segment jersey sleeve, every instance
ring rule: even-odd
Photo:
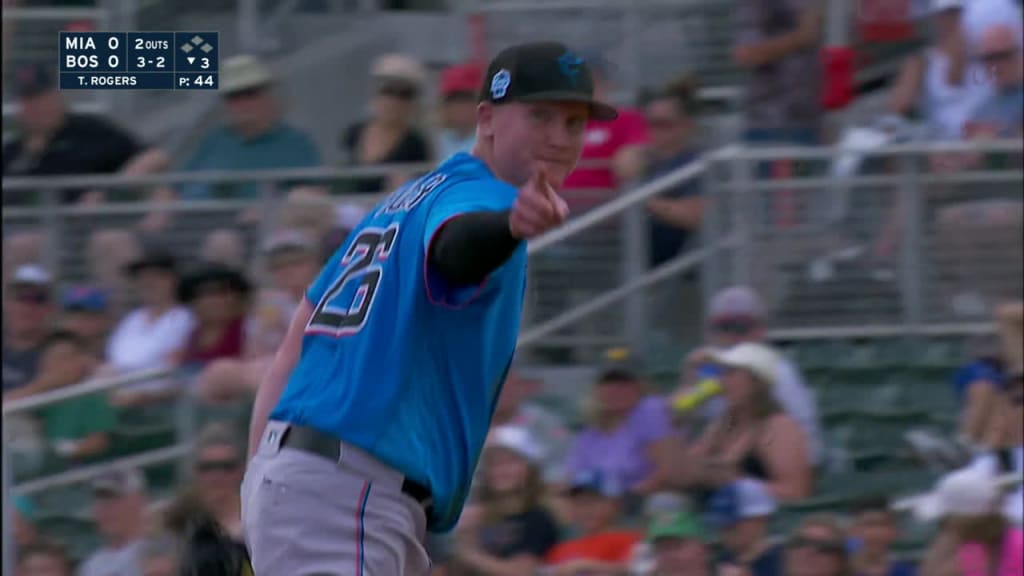
[[[431,244],[437,233],[446,223],[462,214],[479,211],[500,211],[510,209],[515,200],[516,189],[496,181],[476,180],[457,183],[448,189],[443,190],[428,212],[423,241],[424,259],[424,281],[428,299],[435,304],[455,309],[466,307],[476,300],[484,291],[488,283],[489,277],[484,279],[480,284],[467,286],[452,286],[431,269],[429,259]],[[515,259],[518,252],[525,250],[525,242],[516,251],[509,260]],[[494,272],[500,275],[506,267],[507,263]]]

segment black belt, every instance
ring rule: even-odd
[[[283,433],[280,445],[310,453],[337,462],[342,453],[343,442],[338,439],[314,429],[300,426],[290,425]],[[429,488],[404,476],[400,491],[412,498],[423,507],[429,517],[432,507],[432,496]]]

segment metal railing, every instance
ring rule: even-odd
[[[523,350],[543,346],[553,335],[632,299],[644,307],[651,289],[687,272],[698,271],[704,276],[705,298],[720,287],[737,282],[750,282],[766,293],[775,328],[770,336],[792,340],[823,337],[971,334],[991,332],[991,322],[985,317],[954,318],[932,311],[928,293],[933,284],[922,261],[935,256],[928,230],[937,213],[966,201],[1001,198],[1021,204],[1021,141],[999,141],[982,145],[958,143],[886,146],[864,156],[888,161],[885,170],[838,178],[826,174],[822,166],[810,166],[797,177],[762,178],[755,175],[760,164],[779,161],[832,162],[846,153],[836,148],[774,148],[750,150],[736,145],[712,152],[686,166],[621,195],[529,244],[530,259],[552,252],[619,219],[636,218],[641,225],[619,227],[620,258],[646,263],[646,243],[629,237],[645,234],[645,202],[683,184],[701,181],[706,204],[702,245],[659,266],[623,276],[618,286],[589,294],[588,300],[547,319],[525,322],[519,345]],[[820,234],[837,231],[872,240],[879,230],[859,228],[888,221],[860,208],[877,204],[876,199],[899,199],[902,218],[898,218],[895,278],[897,313],[889,317],[825,315],[808,324],[790,322],[778,292],[786,292],[787,270],[772,247],[776,241],[810,245],[811,251],[796,258],[803,264],[836,246],[822,241]],[[50,198],[62,187],[131,188],[178,182],[276,182],[300,180],[323,183],[342,178],[378,175],[399,167],[409,173],[410,166],[345,169],[318,169],[238,173],[166,174],[128,179],[104,176],[5,179],[4,192],[48,189]],[[9,465],[4,465],[4,502],[13,493],[32,492],[91,477],[112,465],[145,465],[177,459],[187,453],[188,443],[179,444],[114,463],[103,464],[13,486]],[[1009,167],[941,175],[925,172],[915,160],[926,155],[983,152],[1010,158]],[[73,214],[94,216],[103,213],[137,214],[151,204],[124,202],[93,208],[57,206],[53,198],[43,208],[5,208],[4,225],[33,214],[46,217],[54,226]],[[4,416],[92,393],[106,391],[144,379],[163,377],[167,373],[149,373],[118,380],[95,381],[6,405]],[[196,214],[215,208],[263,206],[263,214],[272,214],[279,199],[268,184],[261,199],[182,202],[178,209]],[[775,204],[762,202],[779,194],[790,195],[787,206],[796,206],[796,220],[783,225],[770,218]],[[636,337],[641,341],[660,319],[643,316],[641,325],[630,329],[625,318],[614,337]],[[1019,250],[1021,235],[1012,220],[997,250]],[[1003,262],[989,273],[1002,282],[1021,275],[1020,270]],[[970,183],[969,190],[943,189],[957,182]],[[935,198],[947,201],[932,208]],[[427,166],[415,166],[413,171],[426,171]],[[593,335],[579,334],[580,343]],[[825,198],[824,207],[811,201]],[[5,441],[5,464],[9,457]],[[813,197],[801,198],[809,190]]]
[[[178,443],[170,447],[120,458],[116,460],[73,469],[19,484],[14,482],[14,467],[10,452],[10,441],[6,424],[15,415],[34,411],[44,407],[98,393],[106,393],[130,385],[167,377],[176,374],[173,370],[162,369],[145,371],[118,377],[94,379],[75,385],[8,402],[3,405],[2,412],[4,422],[2,440],[2,488],[4,516],[3,521],[3,574],[14,574],[15,557],[13,539],[14,515],[13,496],[36,493],[58,487],[88,481],[115,467],[139,467],[180,460],[190,453],[192,429],[188,424],[188,413],[193,407],[187,395],[180,395],[179,401],[179,420],[177,428]]]
[[[966,327],[989,323],[992,306],[1002,300],[1021,298],[1022,141],[1007,140],[988,143],[942,143],[890,145],[863,155],[861,169],[849,176],[837,177],[834,170],[844,151],[830,148],[783,148],[735,150],[715,156],[709,167],[716,193],[710,199],[719,220],[704,227],[710,243],[740,231],[741,243],[721,260],[710,260],[708,270],[715,288],[737,283],[756,284],[768,301],[775,329],[812,334],[814,328],[890,326],[906,331],[926,330],[928,326]],[[970,169],[956,168],[966,156],[981,156],[989,162]],[[782,163],[785,177],[768,175]]]
[[[108,29],[112,23],[112,14],[104,7],[47,7],[5,7],[1,14],[4,30],[3,62],[5,67],[29,64],[39,64],[56,68],[59,60],[58,32],[71,23],[88,22],[96,29]],[[105,112],[111,110],[115,99],[114,93],[107,91],[99,91],[90,93],[83,92],[67,93],[71,109],[84,112]],[[14,116],[18,110],[17,104],[6,97],[12,93],[7,86],[8,75],[4,76],[4,83],[2,112],[5,120]]]

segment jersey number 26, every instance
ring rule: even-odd
[[[352,242],[340,263],[343,271],[320,300],[306,329],[306,333],[326,334],[338,337],[351,335],[360,331],[365,324],[374,301],[383,272],[381,264],[390,255],[398,230],[398,224],[385,228],[369,228],[362,230]],[[355,283],[354,295],[349,293],[346,288]]]

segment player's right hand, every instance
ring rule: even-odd
[[[562,224],[568,216],[569,212],[567,204],[557,193],[551,184],[543,168],[539,168],[527,184],[520,189],[510,215],[509,222],[510,231],[515,238],[526,239],[538,236]]]

